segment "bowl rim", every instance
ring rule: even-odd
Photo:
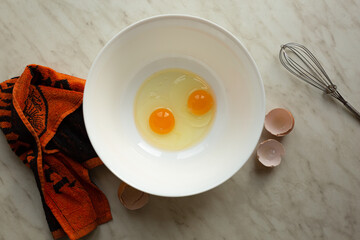
[[[181,197],[194,195],[202,193],[210,190],[222,184],[228,180],[236,174],[247,161],[248,161],[255,151],[262,132],[265,119],[266,110],[265,107],[266,103],[266,99],[264,85],[261,75],[257,66],[253,58],[247,49],[237,37],[229,31],[223,27],[211,21],[201,17],[185,14],[161,14],[145,18],[135,22],[127,26],[121,30],[116,34],[104,45],[95,58],[91,66],[88,74],[87,79],[93,74],[94,69],[105,50],[121,35],[122,35],[131,29],[135,27],[146,23],[154,20],[171,18],[172,19],[176,18],[196,21],[213,27],[222,32],[229,37],[233,41],[240,46],[246,55],[252,66],[258,79],[259,84],[261,93],[262,101],[261,100],[262,109],[260,109],[261,115],[261,127],[257,133],[256,139],[259,139],[254,145],[246,158],[246,161],[238,167],[234,169],[233,173],[228,175],[227,177],[216,183],[207,185],[208,186],[200,191],[193,191],[190,193],[167,194],[161,193],[157,193],[149,192],[150,194],[158,196],[167,197]],[[87,112],[89,108],[87,102],[88,94],[86,94],[87,90],[87,85],[86,83],[84,88],[83,103],[83,112],[85,128],[87,129],[91,127],[87,125],[88,119],[86,112]],[[94,140],[94,136],[89,133],[91,131],[87,131],[89,139],[95,151],[100,159],[101,151],[96,151],[97,147]],[[121,180],[125,182],[119,175],[107,166],[106,161],[103,161],[104,165],[116,176]],[[131,185],[131,182],[126,182],[127,184]]]

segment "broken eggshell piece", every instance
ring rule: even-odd
[[[148,203],[149,199],[149,194],[146,193],[138,190],[123,182],[122,182],[119,187],[118,192],[118,197],[123,206],[130,210],[134,210],[139,209],[146,205]]]
[[[294,126],[294,118],[290,111],[287,110],[282,108],[275,108],[268,113],[265,118],[265,129],[273,135],[280,137],[284,136],[291,132]]]
[[[285,150],[282,144],[279,142],[273,139],[269,139],[261,143],[260,144],[257,150],[257,157],[258,159],[264,166],[269,167],[273,167],[278,166],[281,162],[281,156],[285,154]]]

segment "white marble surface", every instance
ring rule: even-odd
[[[185,13],[206,18],[228,29],[243,42],[254,58],[262,75],[266,92],[267,110],[277,107],[286,107],[294,114],[296,122],[293,132],[282,140],[286,150],[286,155],[281,165],[273,170],[265,169],[258,165],[254,157],[250,158],[243,168],[227,182],[208,192],[187,198],[170,198],[152,197],[149,204],[138,212],[126,211],[119,202],[116,193],[120,182],[104,166],[91,171],[93,178],[109,199],[114,220],[99,227],[84,239],[300,239],[360,239],[360,122],[354,118],[339,104],[321,95],[318,91],[291,77],[280,65],[277,57],[280,44],[292,41],[301,42],[314,51],[343,94],[356,108],[360,109],[360,70],[359,66],[360,46],[360,2],[356,0],[301,0],[297,1],[275,0],[222,0],[208,0],[88,1],[56,0],[52,1],[0,0],[0,81],[19,75],[27,64],[34,63],[45,65],[62,72],[85,78],[97,53],[112,36],[126,26],[136,21],[153,15],[169,13]],[[31,171],[24,166],[11,151],[1,133],[0,138],[0,239],[52,239],[42,209],[40,198]]]

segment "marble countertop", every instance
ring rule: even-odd
[[[0,0],[0,81],[19,75],[27,64],[35,63],[51,67],[58,71],[85,78],[97,53],[112,36],[128,25],[146,17],[169,13],[183,13],[203,17],[223,26],[240,39],[251,53],[259,68],[265,86],[267,110],[277,107],[284,107],[290,110],[295,118],[295,128],[291,134],[281,140],[287,150],[281,165],[273,169],[261,168],[254,156],[229,180],[215,189],[199,195],[181,198],[165,198],[152,196],[148,205],[139,211],[129,212],[118,202],[117,189],[120,181],[103,166],[90,171],[92,178],[109,199],[114,220],[99,227],[84,239],[296,239],[360,239],[360,123],[340,104],[292,77],[283,69],[278,60],[278,52],[281,44],[292,41],[303,43],[316,54],[341,92],[355,108],[360,109],[360,70],[359,66],[360,46],[360,2],[352,0],[291,1],[281,0],[246,0],[242,1],[230,0],[188,0],[168,1],[162,0],[86,1],[56,0],[52,1]],[[51,239],[32,172],[22,164],[8,146],[4,136],[0,133],[0,239]]]

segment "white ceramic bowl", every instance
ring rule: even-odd
[[[85,88],[84,99],[84,115],[86,128],[90,139],[97,153],[107,167],[122,180],[134,187],[151,194],[163,196],[184,196],[196,194],[210,189],[224,182],[240,169],[251,155],[258,141],[263,127],[265,112],[265,96],[261,77],[253,60],[246,49],[230,32],[211,22],[200,18],[182,15],[163,15],[145,19],[124,29],[108,42],[96,58],[90,70]],[[142,139],[136,128],[134,121],[133,106],[136,93],[143,81],[153,73],[165,68],[183,68],[201,75],[212,87],[216,96],[217,111],[212,128],[204,140],[191,148],[180,151],[172,152],[154,148]]]

